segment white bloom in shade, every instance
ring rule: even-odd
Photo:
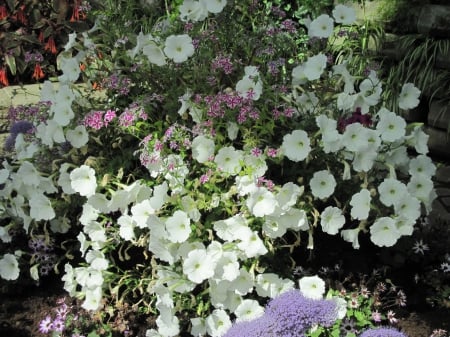
[[[55,218],[55,213],[51,203],[50,199],[44,195],[39,193],[34,193],[29,200],[30,211],[30,215],[33,219],[37,221],[42,220],[50,220]]]
[[[39,171],[35,168],[33,164],[28,161],[23,161],[20,166],[17,172],[17,176],[21,178],[20,179],[23,184],[31,186],[36,187],[40,184],[41,180],[41,177]]]
[[[262,94],[263,86],[261,79],[259,78],[259,74],[254,76],[244,75],[243,78],[236,83],[236,92],[242,97],[247,99],[258,100]]]
[[[201,0],[206,8],[208,12],[216,14],[222,12],[223,8],[226,6],[227,2],[227,0]]]
[[[408,171],[411,176],[422,174],[426,176],[431,177],[435,175],[436,171],[436,167],[431,158],[427,156],[422,154],[422,155],[415,156],[417,157],[411,159],[409,163],[409,171]]]
[[[95,192],[97,185],[95,174],[95,170],[87,165],[83,165],[71,171],[70,175],[71,183],[71,187],[78,193],[82,196],[90,197],[95,194]]]
[[[229,289],[240,295],[244,296],[247,294],[252,292],[255,282],[255,278],[253,273],[248,272],[245,268],[241,268],[239,276],[233,280],[230,284]]]
[[[365,151],[369,145],[368,141],[369,137],[367,130],[369,130],[359,123],[353,123],[346,126],[345,130],[342,137],[342,143],[348,151],[356,152],[361,151]]]
[[[63,56],[60,60],[60,69],[62,70],[63,74],[60,76],[58,78],[60,82],[70,82],[74,83],[78,78],[81,72],[79,65],[79,62],[76,57],[67,58]]]
[[[355,10],[351,7],[346,6],[339,4],[337,5],[336,5],[332,12],[334,18],[337,23],[341,23],[345,25],[350,25],[354,23],[356,19],[356,14]]]
[[[75,114],[71,107],[71,103],[61,102],[57,102],[52,105],[52,109],[54,112],[53,121],[62,126],[67,126],[70,122],[75,116]]]
[[[352,229],[342,230],[341,233],[342,238],[346,241],[352,243],[352,247],[355,249],[359,249],[360,247],[358,237],[360,229],[358,228],[354,228],[356,229]]]
[[[418,106],[420,102],[419,98],[421,93],[419,89],[415,87],[413,83],[405,83],[403,86],[399,97],[398,104],[400,108],[405,110],[410,109],[412,109]]]
[[[179,6],[180,18],[184,22],[188,21],[192,21],[196,22],[198,21],[202,21],[207,18],[208,13],[207,8],[202,4],[198,1],[192,0],[184,0],[182,4]]]
[[[393,142],[400,139],[405,135],[406,131],[406,121],[400,116],[383,108],[378,112],[380,118],[377,124],[376,129],[380,132],[381,140],[388,142]]]
[[[407,193],[402,196],[403,197],[394,204],[394,209],[396,214],[411,220],[412,223],[419,218],[421,214],[420,201],[416,198]]]
[[[227,134],[229,139],[231,140],[235,140],[237,137],[239,131],[239,127],[237,123],[230,121],[227,124]]]
[[[192,40],[190,36],[186,34],[180,35],[172,35],[167,38],[165,42],[164,52],[168,58],[172,59],[176,63],[180,63],[186,61],[189,57],[193,55],[195,50],[193,44]]]
[[[134,227],[135,228],[136,227],[136,223],[133,219],[132,217],[127,214],[123,214],[118,218],[117,222],[119,225],[119,233],[120,237],[127,241],[131,241],[131,240],[135,239]]]
[[[334,296],[330,299],[332,300],[336,303],[337,319],[342,319],[346,316],[347,310],[347,301],[343,298],[338,296]]]
[[[425,203],[427,199],[430,199],[430,196],[433,190],[433,182],[430,176],[422,175],[415,175],[410,178],[410,180],[407,185],[407,189],[411,195],[415,196],[416,198]]]
[[[206,323],[207,333],[212,337],[219,337],[223,336],[226,332],[232,325],[232,323],[228,315],[225,310],[221,309],[215,309],[206,319]]]
[[[354,157],[352,164],[353,168],[356,172],[366,172],[370,171],[374,164],[378,156],[378,153],[376,149],[371,148],[364,151],[355,152]]]
[[[243,156],[242,151],[238,150],[231,146],[223,147],[220,149],[215,157],[214,161],[217,165],[219,169],[226,173],[233,175],[237,174],[241,171],[242,167],[241,162],[243,160]]]
[[[247,227],[246,234],[241,237],[241,241],[237,245],[238,248],[243,251],[244,254],[249,258],[265,255],[268,251],[263,242],[259,236],[257,231],[251,231],[251,229]]]
[[[401,236],[401,233],[398,231],[395,220],[389,217],[382,217],[377,219],[374,223],[370,228],[370,238],[373,243],[380,247],[390,247],[394,245]]]
[[[313,299],[322,299],[325,292],[325,283],[321,278],[316,275],[314,276],[310,276],[302,277],[299,281],[299,287],[301,292],[305,297]]]
[[[319,79],[323,72],[326,66],[327,62],[327,56],[322,53],[318,53],[320,54],[307,58],[309,59],[305,62],[304,73],[307,79],[310,81]]]
[[[303,160],[307,157],[311,150],[310,141],[306,132],[302,130],[294,130],[293,132],[284,136],[281,148],[286,157],[291,160],[297,162]]]
[[[295,67],[292,71],[292,86],[296,86],[306,84],[308,80],[308,79],[305,74],[305,65],[304,63]]]
[[[351,215],[353,219],[363,220],[367,219],[369,215],[370,209],[371,198],[370,191],[366,189],[363,189],[359,192],[354,194],[351,199],[350,204],[352,207],[351,211]]]
[[[286,182],[280,189],[276,195],[276,199],[278,204],[283,210],[287,210],[297,202],[297,198],[303,194],[304,188],[303,186],[301,187],[292,182]]]
[[[406,138],[408,145],[414,147],[416,151],[420,154],[426,154],[429,152],[428,145],[429,135],[424,132],[421,126],[416,126],[413,130]]]
[[[311,22],[308,28],[308,33],[309,37],[327,38],[332,34],[334,26],[334,22],[332,18],[326,14],[322,14]]]
[[[195,317],[190,319],[191,325],[191,330],[190,332],[192,336],[201,336],[205,335],[207,331],[206,326],[206,321],[204,318],[200,317]]]
[[[315,94],[314,92],[304,92],[303,94],[296,99],[296,103],[301,111],[304,112],[312,113],[317,106],[318,106],[319,100]]]
[[[263,216],[272,214],[275,210],[277,203],[274,194],[264,187],[259,187],[254,191],[253,191],[247,199],[246,204],[248,208],[254,216],[259,217],[263,217]]]
[[[234,252],[223,252],[223,253],[219,260],[218,260],[215,272],[215,276],[216,278],[228,281],[232,281],[239,276],[239,270],[240,266],[238,260],[237,254]]]
[[[316,123],[319,128],[322,135],[322,143],[323,149],[325,153],[336,152],[342,148],[342,135],[338,132],[337,127],[337,121],[328,117],[323,114],[316,117]]]
[[[264,307],[261,306],[258,302],[258,301],[250,299],[244,299],[234,312],[236,316],[236,322],[249,321],[257,318],[262,316],[264,313]]]
[[[16,280],[19,276],[20,270],[19,268],[17,259],[15,255],[7,253],[3,255],[2,259],[0,259],[0,277],[6,280]]]
[[[380,197],[380,201],[386,206],[391,206],[399,201],[404,195],[408,193],[408,189],[407,189],[406,185],[396,179],[392,178],[387,178],[378,186],[378,190]]]
[[[263,274],[258,274],[256,277],[256,281],[255,288],[258,295],[264,297],[268,297],[273,298],[278,295],[278,286],[282,283],[282,279],[276,274],[272,273],[265,273]]]
[[[408,218],[403,215],[400,215],[395,217],[395,221],[397,229],[401,235],[409,236],[413,234],[415,223],[416,225],[416,220],[412,220]]]
[[[7,227],[0,226],[0,240],[1,238],[2,242],[7,243],[12,241],[12,236],[10,236],[9,232]]]
[[[328,234],[333,235],[337,234],[339,230],[345,223],[345,218],[340,209],[332,206],[327,206],[321,214],[321,219],[320,223],[323,231]]]
[[[89,288],[85,287],[87,288],[84,288],[85,299],[81,306],[86,310],[90,311],[94,311],[99,309],[101,305],[102,301],[102,291],[101,287]]]
[[[214,222],[213,226],[217,236],[226,241],[233,241],[239,239],[246,234],[249,228],[246,220],[244,216],[240,214],[237,214],[232,217],[227,219]]]
[[[106,270],[108,267],[109,262],[108,261],[105,257],[104,253],[98,250],[90,250],[86,255],[86,262],[88,262],[93,269],[98,270]]]
[[[381,82],[378,78],[376,72],[372,70],[367,78],[361,82],[359,86],[360,92],[358,96],[362,102],[361,111],[363,114],[368,112],[368,107],[376,105],[379,101],[381,97],[382,90],[382,86]]]
[[[310,184],[311,191],[314,197],[321,199],[325,199],[332,195],[336,186],[336,181],[333,175],[327,170],[322,170],[314,173],[314,174],[309,184]]]
[[[183,263],[183,273],[193,282],[198,284],[214,275],[215,264],[212,258],[207,253],[205,249],[195,249],[190,251]]]
[[[166,57],[161,47],[154,42],[155,41],[149,41],[142,49],[142,53],[146,56],[147,56],[149,62],[159,66],[162,66],[166,64]]]
[[[64,132],[61,125],[53,120],[48,120],[45,124],[45,122],[40,123],[36,128],[36,132],[35,134],[37,138],[41,139],[42,143],[50,148],[54,147],[53,146],[54,142],[61,143],[65,142]],[[16,146],[17,144],[17,138],[16,140]]]
[[[138,228],[147,228],[148,226],[147,222],[150,216],[151,215],[155,213],[155,209],[153,208],[149,199],[146,199],[136,204],[131,207],[132,218],[135,222]]]
[[[191,147],[192,145],[192,157],[200,163],[204,163],[211,159],[214,154],[215,145],[213,140],[202,135],[200,135],[195,138],[192,142]]]
[[[87,131],[84,125],[80,125],[75,128],[76,129],[68,130],[66,133],[66,138],[69,143],[75,148],[80,148],[87,144],[89,140],[89,136]]]
[[[166,219],[165,224],[166,230],[168,235],[168,239],[172,242],[176,242],[181,243],[187,240],[191,232],[190,224],[190,220],[187,214],[184,211],[178,210],[173,213],[173,215]]]
[[[351,75],[347,68],[347,63],[346,61],[345,62],[333,66],[333,75],[340,75],[341,77],[344,81],[344,94],[353,94],[355,91],[354,85],[355,81],[355,77]],[[347,95],[343,95],[342,97],[348,97]],[[353,105],[353,101],[352,103],[349,105]]]

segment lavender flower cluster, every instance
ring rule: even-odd
[[[294,289],[286,292],[271,300],[267,305],[264,315],[255,320],[249,321],[244,321],[233,325],[223,337],[267,337],[271,336],[288,337],[304,337],[310,328],[317,324],[326,327],[333,325],[337,318],[337,306],[335,301],[324,299],[312,299],[304,297],[300,291]]]

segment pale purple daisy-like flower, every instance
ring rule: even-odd
[[[39,331],[44,334],[46,334],[50,332],[53,328],[53,324],[52,319],[48,314],[43,320],[41,320],[39,327]]]

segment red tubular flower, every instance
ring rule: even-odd
[[[86,14],[81,10],[80,11],[81,4],[81,0],[75,0],[75,3],[74,3],[72,15],[70,19],[70,22],[74,22],[82,20],[86,18]]]
[[[44,50],[47,51],[52,52],[50,53],[55,54],[57,53],[57,49],[56,48],[55,42],[52,36],[50,36],[47,41],[46,45],[44,46]]]
[[[7,16],[7,10],[6,6],[2,5],[0,5],[0,20],[2,20],[6,18]]]
[[[25,5],[20,6],[20,7],[15,15],[15,18],[24,25],[26,25],[28,21],[27,20],[26,15],[24,11],[25,7]]]
[[[45,39],[43,31],[40,31],[38,36],[38,40],[42,43],[44,43]]]
[[[7,75],[7,71],[5,67],[1,67],[3,68],[0,68],[0,84],[4,86],[9,86],[9,83]]]
[[[33,79],[38,80],[39,80],[45,77],[45,75],[40,65],[41,64],[36,64],[34,70],[32,77]]]

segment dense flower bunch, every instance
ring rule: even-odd
[[[340,236],[358,249],[360,233],[368,233],[376,246],[393,246],[402,235],[411,235],[422,206],[427,213],[435,195],[431,178],[436,168],[427,155],[427,136],[418,125],[408,126],[402,118],[382,106],[382,83],[375,71],[360,79],[344,63],[334,64],[330,50],[336,26],[353,24],[354,11],[338,4],[330,17],[324,14],[300,26],[280,16],[263,15],[271,10],[251,0],[246,7],[234,2],[184,0],[177,20],[160,22],[149,31],[129,36],[129,42],[118,44],[112,58],[106,98],[100,99],[74,89],[81,72],[79,64],[99,54],[94,31],[78,36],[72,34],[60,57],[61,74],[59,87],[45,81],[40,100],[50,103],[46,120],[33,122],[33,137],[15,136],[13,162],[4,161],[0,174],[1,217],[12,221],[2,230],[7,233],[14,226],[29,230],[50,225],[53,233],[69,233],[77,243],[76,252],[82,262],[71,261],[65,264],[64,287],[70,295],[83,299],[83,309],[99,310],[105,298],[141,298],[140,305],[157,315],[156,328],[147,330],[147,336],[176,336],[183,328],[195,335],[223,336],[233,319],[246,321],[263,313],[263,299],[283,296],[265,309],[282,315],[284,294],[295,286],[290,274],[291,262],[278,266],[287,247],[293,249],[306,236],[308,249],[314,249],[315,231]],[[329,304],[317,307],[301,296],[294,304],[309,303],[311,310],[305,314],[289,310],[285,314],[303,321],[302,331],[314,323],[331,324]],[[19,275],[17,255],[6,253],[0,260],[1,277],[15,280]],[[400,109],[416,107],[420,91],[409,83],[403,86]],[[235,45],[239,39],[249,41],[242,48]],[[309,39],[305,45],[297,36],[302,34]]]

